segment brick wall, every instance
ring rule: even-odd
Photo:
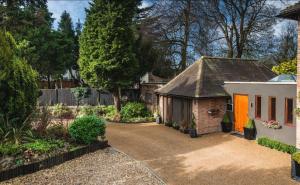
[[[226,99],[224,98],[210,98],[212,99],[207,99],[193,100],[193,106],[192,104],[193,113],[195,117],[197,126],[197,130],[198,134],[204,134],[208,133],[217,132],[221,130],[220,122],[221,122],[225,113],[226,109]],[[217,113],[212,115],[207,112],[210,110],[214,109],[219,111]]]
[[[141,101],[145,103],[148,109],[152,112],[156,111],[158,107],[157,106],[157,95],[153,92],[157,89],[163,86],[162,84],[141,84],[140,91],[140,97]]]
[[[298,42],[297,59],[297,106],[299,109],[300,105],[300,99],[299,95],[300,89],[300,19],[299,17],[298,26]],[[297,118],[296,125],[296,146],[299,150],[300,148],[300,122],[299,118]]]

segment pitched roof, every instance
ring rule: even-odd
[[[237,59],[222,58],[210,57],[202,57],[201,59],[190,66],[184,71],[177,76],[168,83],[161,88],[155,91],[160,94],[199,98],[202,97],[218,97],[229,96],[223,88],[224,81],[267,81],[276,76],[273,72],[255,60]]]
[[[293,5],[289,6],[281,11],[277,17],[289,19],[298,20],[300,16],[300,1],[298,2]]]
[[[295,76],[297,75],[286,74],[282,74],[280,75],[275,77],[268,81],[271,82],[296,82],[297,77]]]

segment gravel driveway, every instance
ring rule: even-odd
[[[199,185],[230,185],[234,184],[243,185],[250,185],[254,184],[261,185],[281,185],[298,184],[290,178],[290,155],[260,146],[253,141],[249,141],[232,135],[220,133],[210,134],[194,139],[175,130],[162,125],[152,124],[109,124],[107,130],[107,136],[111,145],[135,158],[135,159],[146,162],[163,180],[169,184],[188,185],[192,184]]]
[[[165,184],[148,168],[141,162],[134,160],[130,157],[112,148],[108,148],[103,150],[99,150],[95,152],[57,166],[50,169],[40,171],[32,174],[17,178],[1,183],[0,184],[27,185],[41,185],[45,184],[58,185],[64,184],[69,185],[84,185],[88,184],[103,185],[161,185]]]

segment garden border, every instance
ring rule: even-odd
[[[41,161],[28,164],[20,166],[0,172],[0,182],[3,181],[7,180],[20,176],[33,173],[44,169],[50,168],[57,165],[61,164],[65,162],[81,156],[85,154],[94,152],[97,150],[106,148],[110,146],[107,141],[101,141],[94,143],[71,151],[53,156],[50,157]]]

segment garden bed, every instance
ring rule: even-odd
[[[2,181],[10,179],[19,176],[36,172],[37,171],[55,166],[56,165],[63,163],[66,161],[79,157],[85,154],[93,152],[99,149],[102,149],[108,147],[108,141],[99,141],[92,144],[84,146],[77,146],[77,147],[66,152],[56,153],[55,155],[51,156],[51,155],[46,158],[43,157],[31,163],[26,164],[18,166],[13,168],[7,169],[0,171],[0,181]]]

